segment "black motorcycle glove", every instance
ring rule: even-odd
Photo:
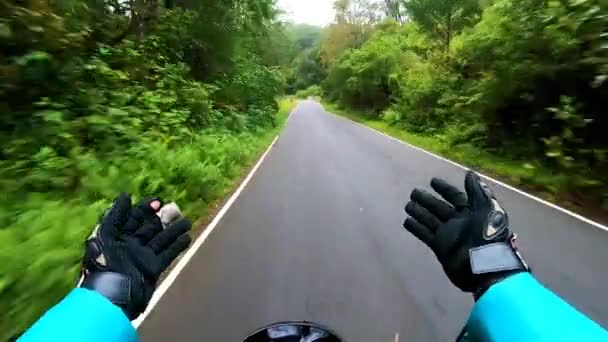
[[[190,243],[190,238],[187,234],[191,227],[191,222],[182,218],[164,229],[160,219],[156,214],[160,206],[160,201],[156,199],[145,200],[132,208],[130,195],[122,194],[115,201],[112,207],[104,214],[95,230],[86,242],[82,273],[79,286],[99,292],[124,311],[131,321],[144,312],[155,290],[158,279],[161,274]]]
[[[492,285],[516,273],[530,270],[514,246],[515,235],[510,231],[507,213],[503,210],[486,184],[482,182],[477,174],[470,172],[466,175],[465,184],[466,194],[443,180],[434,178],[431,182],[432,188],[443,197],[444,201],[423,190],[415,189],[411,195],[411,200],[404,210],[410,215],[404,223],[404,227],[433,250],[450,280],[463,291],[474,293],[476,300]]]

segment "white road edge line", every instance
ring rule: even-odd
[[[569,210],[547,201],[528,193],[507,184],[491,177],[478,172],[480,176],[495,183],[512,191],[548,206],[552,208],[575,218],[604,231],[608,231],[608,227]],[[383,136],[419,151],[427,154],[465,170],[472,170],[467,167],[435,154],[413,145],[398,139],[372,128],[330,112],[324,109],[324,111],[342,119],[347,120],[362,127],[373,131]]]
[[[245,179],[224,205],[212,221],[194,243],[181,258],[168,275],[157,288],[147,307],[146,311],[135,320],[131,324],[137,329],[143,322],[175,280],[201,246],[209,236],[217,225],[239,196],[256,172],[279,138],[278,134]]]
[[[291,119],[293,115],[296,111],[298,106],[299,106],[299,101],[297,101],[292,110],[287,118],[286,123],[285,121],[284,127],[287,127],[287,125]]]

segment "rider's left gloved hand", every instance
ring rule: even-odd
[[[433,250],[449,279],[463,291],[473,293],[477,299],[492,285],[516,273],[528,271],[529,269],[514,245],[515,236],[510,229],[507,213],[501,206],[488,186],[473,172],[468,172],[465,181],[466,193],[440,179],[432,179],[431,187],[446,201],[444,201],[423,190],[415,189],[411,195],[411,200],[407,205],[405,210],[411,216],[404,222],[404,227]]]
[[[192,224],[184,218],[179,220],[164,229],[157,213],[161,206],[160,199],[147,199],[132,207],[130,195],[122,194],[115,201],[112,207],[104,214],[95,230],[86,242],[82,276],[79,286],[98,292],[122,309],[131,320],[137,318],[146,308],[155,290],[158,279],[162,273],[190,243],[190,238],[187,234]]]

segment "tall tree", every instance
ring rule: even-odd
[[[397,22],[402,23],[406,20],[405,11],[403,7],[403,2],[400,0],[384,0],[386,15],[390,18],[394,19]]]
[[[318,44],[321,38],[322,29],[321,27],[305,24],[291,24],[287,26],[287,30],[290,37],[295,43],[297,48],[301,51],[306,50],[312,48]]]
[[[321,46],[321,61],[327,66],[342,55],[346,51],[351,48],[359,48],[369,38],[375,24],[381,21],[385,15],[380,2],[373,0],[337,0],[334,2],[335,18],[334,22],[326,31]]]
[[[417,23],[432,37],[441,41],[446,51],[453,37],[465,27],[478,19],[481,12],[478,0],[403,0],[403,4],[406,9],[409,16]]]
[[[376,23],[383,18],[381,3],[373,0],[336,0],[333,5],[335,13],[335,20],[337,24],[370,25]]]

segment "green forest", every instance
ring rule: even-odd
[[[338,0],[333,2],[336,15],[332,25],[316,31],[314,44],[298,56],[287,79],[299,97],[318,96],[324,99],[329,109],[379,130],[477,169],[494,174],[565,205],[605,218],[608,211],[608,137],[601,132],[608,127],[608,2],[596,0],[383,0]]]
[[[120,192],[130,192],[136,198],[153,195],[179,203],[185,213],[195,219],[205,216],[208,209],[230,191],[249,166],[266,148],[282,127],[291,104],[283,100],[280,112],[277,101],[285,88],[284,71],[297,54],[297,45],[279,18],[279,10],[273,0],[49,0],[0,0],[0,103],[2,114],[0,118],[0,182],[4,199],[0,214],[0,304],[4,311],[0,323],[0,340],[5,340],[23,330],[74,286],[78,275],[83,243],[103,211]]]
[[[608,212],[608,137],[601,132],[608,124],[604,111],[608,103],[608,4],[595,0],[334,0],[335,20],[324,28],[287,22],[275,0],[0,0],[0,103],[2,114],[0,118],[0,182],[4,199],[0,214],[0,306],[4,311],[0,326],[0,341],[17,335],[75,285],[84,240],[105,208],[119,192],[130,192],[136,199],[153,194],[179,203],[191,218],[203,218],[228,193],[279,132],[295,102],[290,96],[319,98],[338,113],[464,163],[503,176],[558,199]]]

